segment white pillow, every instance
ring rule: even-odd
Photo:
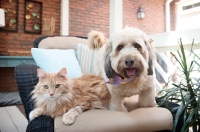
[[[67,70],[67,76],[70,78],[76,78],[81,76],[82,75],[81,68],[76,57],[75,50],[73,49],[62,50],[58,49],[48,49],[32,48],[31,51],[31,53],[37,65],[38,66],[43,70],[46,72],[53,73],[59,72],[61,69],[65,67]]]

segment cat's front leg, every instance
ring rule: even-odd
[[[38,117],[44,113],[44,112],[42,108],[37,108],[33,110],[32,110],[29,115],[29,119],[32,120],[37,117]]]
[[[70,125],[74,123],[76,117],[83,112],[83,108],[80,106],[76,106],[75,108],[71,108],[68,112],[63,115],[63,123],[66,125]]]

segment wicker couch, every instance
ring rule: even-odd
[[[129,131],[133,132],[146,131],[163,131],[161,130],[169,131],[172,129],[173,123],[173,117],[174,113],[171,113],[168,109],[160,107],[148,108],[137,108],[137,97],[130,97],[132,98],[127,98],[125,104],[129,111],[128,113],[120,112],[116,111],[102,110],[91,110],[84,112],[78,116],[74,124],[69,126],[63,125],[61,116],[59,116],[54,119],[50,117],[44,115],[37,118],[28,123],[27,131],[42,132],[52,132],[54,131],[59,132],[64,131],[62,132],[72,131],[77,132],[81,131],[92,132],[124,132]],[[36,70],[39,67],[35,65],[22,64],[15,68],[15,76],[22,101],[24,106],[27,119],[30,112],[34,107],[32,100],[31,102],[31,97],[30,93],[38,81]],[[41,48],[48,49],[46,48],[57,49],[74,49],[77,43],[87,44],[87,39],[83,37],[82,38],[78,37],[56,36],[52,37],[41,37],[36,39],[33,43],[35,48]],[[171,107],[176,107],[176,104],[171,104],[170,108]]]

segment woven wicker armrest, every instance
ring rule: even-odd
[[[27,64],[23,64],[15,67],[14,75],[18,86],[18,88],[20,95],[22,101],[24,106],[27,119],[28,119],[29,112],[34,108],[33,101],[31,100],[31,96],[30,94],[34,87],[38,82],[37,71],[38,66],[34,65]]]

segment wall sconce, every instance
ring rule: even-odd
[[[140,19],[144,19],[145,17],[145,13],[143,9],[144,8],[139,7],[139,9],[137,13],[137,18]]]
[[[4,10],[0,8],[0,27],[4,27],[5,25],[5,11]]]

